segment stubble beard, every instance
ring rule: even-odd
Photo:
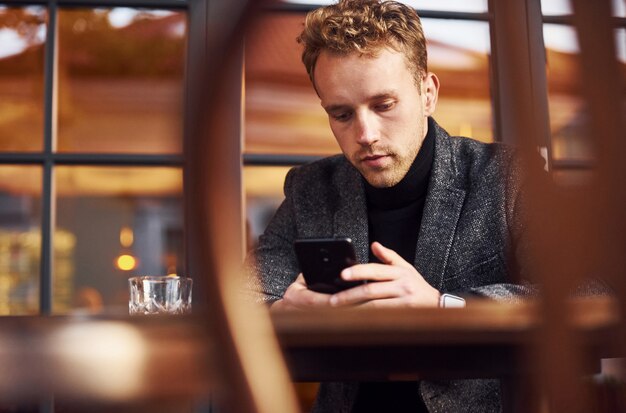
[[[382,150],[378,148],[376,153],[385,153],[391,157],[391,164],[382,168],[371,168],[363,164],[360,160],[363,156],[363,153],[368,153],[371,151],[360,151],[352,157],[352,163],[371,186],[378,188],[385,188],[392,187],[399,183],[406,175],[412,164],[417,154],[416,150],[414,154],[409,154],[405,157],[401,157],[396,153],[389,149]]]

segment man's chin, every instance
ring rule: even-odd
[[[381,172],[374,172],[370,171],[365,174],[362,171],[361,173],[367,182],[372,186],[376,188],[387,188],[395,186],[401,179],[397,179],[389,173]]]

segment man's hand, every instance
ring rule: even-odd
[[[297,278],[287,289],[282,299],[277,301],[272,304],[271,309],[308,309],[316,307],[330,307],[330,299],[332,296],[328,294],[319,293],[308,289],[302,274],[299,274]]]
[[[384,247],[379,242],[374,242],[371,247],[375,256],[379,258],[382,264],[375,263],[359,264],[343,270],[341,275],[344,280],[349,281],[367,280],[372,282],[343,291],[330,296],[330,306],[351,306],[355,305],[377,307],[416,307],[423,306],[438,307],[440,294],[438,290],[428,284],[415,268],[394,251]]]

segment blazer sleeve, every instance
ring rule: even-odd
[[[515,302],[538,296],[539,292],[538,285],[532,281],[529,242],[527,205],[524,198],[524,186],[526,182],[523,175],[523,170],[518,159],[513,154],[504,174],[504,202],[506,229],[509,241],[508,248],[508,255],[506,259],[506,270],[509,282],[492,284],[472,288],[458,292],[462,295],[482,297],[507,302]]]
[[[287,175],[284,186],[285,199],[275,213],[264,233],[260,236],[256,248],[247,254],[245,263],[246,279],[245,291],[253,301],[271,303],[280,299],[289,285],[294,282],[298,274],[299,269],[293,248],[293,243],[297,236],[293,198],[295,167]]]
[[[541,293],[540,281],[533,277],[537,263],[533,258],[533,254],[530,225],[535,225],[530,213],[531,203],[528,197],[528,181],[525,177],[524,169],[518,158],[514,157],[507,172],[505,179],[505,205],[507,226],[510,242],[510,255],[508,259],[508,274],[510,282],[487,285],[469,289],[459,294],[463,295],[478,296],[506,302],[516,302],[539,297]],[[598,278],[590,277],[577,286],[569,293],[573,297],[583,297],[614,294],[612,290],[605,282]],[[530,162],[529,167],[543,169],[541,159],[537,158],[537,162]],[[542,178],[549,179],[547,172]]]

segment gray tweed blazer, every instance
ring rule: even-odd
[[[430,118],[428,125],[436,131],[434,160],[421,224],[414,262],[416,268],[431,285],[443,292],[451,292],[461,295],[475,295],[504,300],[514,300],[529,293],[530,289],[515,282],[519,274],[515,252],[523,231],[519,211],[520,178],[512,150],[500,144],[485,144],[467,138],[451,137]],[[316,237],[349,237],[354,241],[358,262],[365,263],[368,259],[368,226],[365,194],[361,175],[341,154],[292,169],[287,176],[284,187],[286,197],[259,241],[254,256],[249,257],[248,266],[259,275],[249,281],[257,299],[268,302],[278,300],[300,272],[293,248],[294,239]],[[420,381],[420,393],[430,412],[500,412],[500,388],[498,380],[455,380],[451,381]],[[349,412],[358,391],[358,383],[322,383],[314,412]]]

